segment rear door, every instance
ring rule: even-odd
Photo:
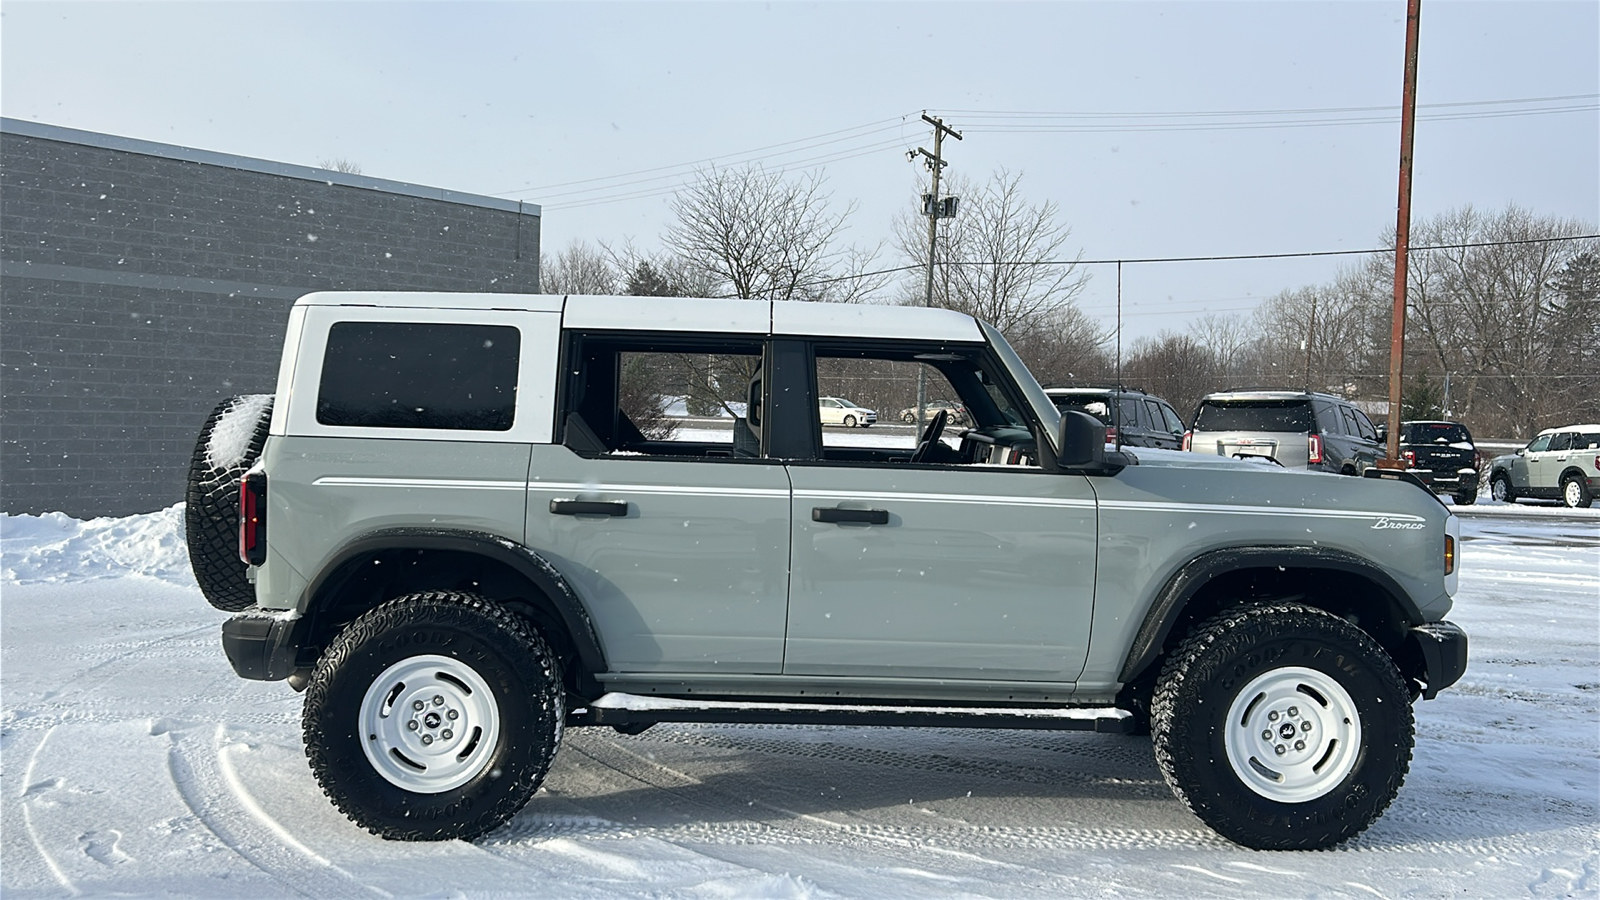
[[[775,674],[781,672],[788,585],[790,485],[782,462],[767,455],[760,431],[765,340],[759,336],[699,337],[577,330],[566,335],[566,381],[559,407],[557,444],[534,447],[527,478],[526,543],[544,553],[584,598],[602,637],[610,669],[624,673]]]

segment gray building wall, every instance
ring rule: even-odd
[[[60,510],[80,518],[155,510],[181,501],[190,454],[205,415],[226,396],[273,391],[287,313],[294,299],[311,290],[360,289],[538,292],[539,208],[535,205],[6,119],[0,121],[0,509],[13,514]]]

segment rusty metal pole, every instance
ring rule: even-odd
[[[1401,134],[1401,143],[1394,273],[1394,292],[1390,359],[1386,457],[1377,463],[1382,468],[1405,468],[1399,457],[1404,343],[1406,315],[1411,190],[1420,8],[1421,0],[1408,0]]]

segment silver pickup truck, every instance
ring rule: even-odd
[[[1346,478],[1163,450],[1116,451],[1093,416],[1058,411],[1001,335],[984,323],[948,310],[815,303],[505,294],[312,293],[292,307],[275,394],[225,401],[204,425],[191,468],[187,525],[196,576],[211,603],[236,614],[222,625],[223,648],[241,678],[283,680],[304,693],[304,737],[311,768],[330,799],[356,823],[390,839],[474,838],[504,823],[535,795],[567,726],[609,726],[631,734],[665,721],[1056,729],[1150,734],[1157,762],[1177,796],[1215,831],[1251,848],[1323,848],[1353,836],[1381,815],[1401,787],[1413,749],[1412,703],[1454,683],[1466,668],[1467,636],[1445,619],[1457,581],[1458,521],[1427,491],[1399,480]],[[845,395],[879,410],[916,406],[919,382],[928,396],[957,398],[969,421],[958,430],[942,409],[925,424],[823,429],[816,398]]]

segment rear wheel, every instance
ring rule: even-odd
[[[1456,505],[1470,505],[1475,503],[1477,494],[1475,490],[1464,490],[1454,494],[1453,499]]]
[[[494,829],[515,815],[537,791],[559,747],[565,717],[564,698],[558,666],[546,643],[521,617],[474,594],[428,592],[396,598],[362,615],[337,637],[317,665],[307,690],[303,718],[303,736],[310,765],[325,794],[354,822],[387,839],[416,840],[470,839]]]
[[[1496,473],[1491,480],[1491,497],[1498,502],[1515,502],[1516,495],[1507,476],[1503,473]]]
[[[272,395],[253,395],[230,398],[217,406],[203,424],[191,460],[185,492],[185,524],[186,542],[194,577],[207,601],[217,609],[235,613],[255,604],[254,586],[247,580],[245,563],[239,558],[239,486],[243,475],[260,457],[267,435],[273,400]]]
[[[1588,508],[1591,504],[1592,498],[1587,488],[1586,479],[1576,475],[1569,475],[1562,481],[1562,501],[1568,508]]]
[[[1407,687],[1387,653],[1355,625],[1324,611],[1293,603],[1243,608],[1220,614],[1196,629],[1169,658],[1160,677],[1152,707],[1152,734],[1157,762],[1176,795],[1205,823],[1230,840],[1255,849],[1314,849],[1332,846],[1361,832],[1381,815],[1398,791],[1407,772],[1413,743],[1413,720]]]

